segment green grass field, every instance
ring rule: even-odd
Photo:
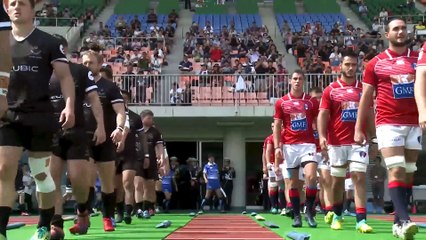
[[[115,232],[107,233],[104,232],[101,217],[91,218],[92,223],[88,235],[76,236],[71,235],[66,231],[66,239],[113,240],[131,240],[135,239],[152,240],[159,240],[163,239],[172,232],[188,223],[192,218],[184,214],[158,214],[147,221],[134,218],[132,225],[118,224]],[[338,231],[333,231],[323,222],[323,215],[317,215],[318,226],[316,229],[308,228],[306,222],[303,222],[304,227],[296,229],[291,228],[292,219],[286,217],[266,213],[261,215],[268,221],[277,224],[281,228],[275,229],[270,229],[279,235],[287,239],[286,234],[291,231],[294,230],[311,234],[310,240],[389,240],[396,239],[391,234],[391,229],[392,223],[388,221],[369,219],[368,222],[374,229],[374,233],[368,234],[362,234],[355,231],[355,217],[346,216],[344,220],[344,230]],[[27,226],[22,228],[8,231],[8,239],[15,240],[27,240],[31,237],[35,230],[35,226]],[[155,226],[165,220],[172,220],[172,226],[166,229],[156,229]],[[426,230],[424,227],[416,236],[415,240],[426,240]],[[73,224],[71,220],[65,223],[65,228],[68,229]],[[264,225],[264,222],[257,222],[261,225]],[[226,217],[226,215],[220,214],[220,216]],[[196,233],[193,238],[196,239]]]
[[[270,229],[281,236],[285,237],[287,233],[294,230],[299,232],[303,232],[311,234],[310,240],[390,240],[397,239],[392,236],[391,231],[392,223],[388,221],[369,219],[368,224],[373,227],[374,232],[369,234],[364,234],[358,233],[355,229],[355,224],[356,220],[355,217],[347,216],[344,217],[344,229],[340,231],[331,230],[328,225],[324,223],[323,215],[317,215],[318,227],[316,228],[309,228],[305,220],[303,223],[303,227],[295,229],[291,227],[292,220],[290,218],[277,215],[267,214],[259,214],[262,216],[268,221],[272,222],[280,226],[279,229]],[[416,236],[415,240],[426,240],[426,228],[420,228],[419,232]],[[259,224],[264,225],[261,221]]]
[[[142,220],[135,218],[130,226],[123,223],[117,224],[116,231],[108,233],[103,232],[102,218],[100,216],[91,218],[91,227],[87,235],[75,236],[69,234],[68,228],[74,225],[72,221],[65,222],[66,235],[66,239],[79,239],[102,240],[131,240],[135,239],[152,240],[160,240],[164,238],[172,232],[181,227],[191,220],[191,217],[181,214],[159,214],[147,220]],[[29,240],[35,231],[35,226],[27,226],[22,228],[8,231],[8,239],[13,240]],[[172,224],[169,228],[163,229],[156,229],[155,226],[165,220],[170,220]]]

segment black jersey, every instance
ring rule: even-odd
[[[11,22],[8,15],[6,11],[6,7],[3,2],[2,6],[0,6],[0,31],[5,30],[11,30]]]
[[[134,112],[130,110],[128,110],[127,115],[128,115],[130,128],[129,132],[126,138],[125,144],[125,148],[123,152],[124,154],[127,153],[135,152],[136,150],[136,137],[138,134],[138,130],[139,132],[143,128],[142,121],[139,115]]]
[[[102,78],[96,82],[98,89],[98,93],[103,109],[105,130],[108,137],[116,128],[116,114],[113,108],[113,105],[119,103],[124,103],[124,101],[119,88],[112,82],[103,78]],[[84,105],[84,110],[86,125],[87,130],[91,132],[95,130],[97,126],[97,124],[92,112],[90,104],[86,103]]]
[[[86,67],[80,64],[70,63],[70,69],[75,85],[75,127],[83,127],[85,122],[84,123],[84,118],[83,105],[85,98],[86,94],[87,94],[98,89],[94,81],[94,77],[91,71]],[[58,122],[61,113],[65,106],[65,102],[62,94],[60,82],[58,78],[53,74],[50,80],[49,88],[50,90],[50,97],[52,105],[54,110],[55,118]]]
[[[140,156],[145,156],[145,154],[149,154],[151,160],[152,159],[156,159],[155,146],[158,144],[163,144],[163,140],[162,135],[159,130],[153,127],[152,127],[145,131],[143,130],[139,131],[138,136],[139,134],[139,139],[141,142],[140,150],[142,151],[142,155],[141,153]]]
[[[68,63],[64,53],[63,48],[58,39],[38,29],[34,29],[32,33],[22,41],[18,41],[13,38],[11,42],[12,46],[12,51],[13,69],[10,76],[10,82],[7,97],[10,110],[17,112],[32,113],[30,112],[45,113],[53,113],[53,108],[50,102],[49,82],[53,72],[52,62],[58,61]]]

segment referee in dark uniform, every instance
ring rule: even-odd
[[[116,230],[111,222],[114,215],[116,200],[114,189],[115,171],[115,164],[117,149],[117,145],[122,141],[122,137],[125,125],[126,116],[125,111],[124,101],[119,88],[111,81],[101,77],[100,72],[103,62],[103,56],[96,52],[92,51],[88,51],[82,54],[83,64],[91,70],[94,76],[94,80],[98,88],[98,94],[103,108],[104,122],[106,135],[111,137],[106,139],[104,143],[98,145],[92,140],[89,153],[92,155],[90,157],[95,161],[101,180],[101,192],[103,207],[103,219],[104,231],[108,232]],[[95,139],[93,135],[97,128],[97,124],[91,109],[91,105],[86,103],[85,112],[86,129],[91,133],[90,139]]]
[[[156,200],[155,182],[158,178],[158,160],[162,166],[164,163],[164,150],[163,139],[160,131],[153,126],[153,119],[154,115],[151,110],[143,110],[141,115],[143,126],[143,130],[139,132],[140,150],[139,156],[143,157],[142,161],[138,161],[135,184],[137,189],[143,189],[143,193],[142,202],[137,202],[136,205],[138,211],[138,217],[149,218],[153,213]],[[136,194],[141,194],[138,190]],[[140,199],[139,195],[136,199]]]
[[[117,215],[116,222],[120,223],[122,218],[126,224],[131,224],[132,219],[131,217],[135,196],[134,180],[136,172],[137,156],[136,148],[137,134],[143,128],[142,121],[139,115],[127,108],[127,119],[124,134],[125,143],[123,151],[119,152],[117,158],[117,165],[116,174],[121,177],[119,182],[115,185],[121,184],[124,190],[124,202],[117,202]],[[126,108],[131,98],[131,93],[124,90],[121,91],[125,102]]]
[[[0,116],[2,116],[6,111],[8,107],[6,97],[10,74],[10,70],[12,67],[11,54],[10,41],[10,37],[11,23],[9,17],[6,12],[6,6],[0,4],[0,51],[1,55],[0,60]]]
[[[97,86],[94,81],[93,73],[86,67],[80,64],[70,63],[70,70],[75,83],[75,127],[65,130],[60,129],[54,136],[53,141],[53,147],[50,165],[50,170],[56,186],[56,197],[55,214],[52,220],[51,233],[51,240],[60,239],[64,238],[62,213],[63,215],[63,201],[61,191],[61,180],[65,167],[67,163],[68,176],[72,184],[73,192],[77,203],[78,221],[76,225],[70,229],[71,233],[85,234],[88,229],[89,215],[87,209],[87,202],[89,191],[89,180],[80,176],[88,176],[90,173],[89,168],[88,141],[85,129],[83,103],[87,97],[96,120],[97,124],[97,128],[95,132],[95,139],[97,146],[106,140],[103,118],[103,112],[97,91]],[[58,121],[60,113],[65,104],[63,97],[60,90],[60,85],[56,75],[57,74],[53,74],[50,83],[50,90],[51,102],[54,108],[55,116]],[[67,52],[68,43],[65,38],[56,34],[54,36],[60,41],[64,48],[64,52]]]
[[[11,208],[15,200],[14,182],[19,160],[24,149],[29,150],[29,165],[36,184],[39,200],[40,216],[35,235],[36,239],[50,237],[50,223],[54,214],[55,192],[56,187],[49,170],[49,158],[51,154],[52,137],[62,123],[62,128],[68,129],[74,126],[74,112],[75,90],[74,82],[70,73],[68,62],[63,51],[63,47],[57,39],[33,26],[33,19],[35,15],[34,8],[35,4],[34,0],[22,0],[20,1],[9,1],[8,9],[12,23],[12,52],[13,68],[11,73],[7,96],[9,110],[3,119],[0,129],[0,184],[2,188],[0,195],[0,234],[5,235]],[[66,104],[60,116],[60,124],[55,119],[50,101],[49,82],[54,69],[60,80],[62,93]]]

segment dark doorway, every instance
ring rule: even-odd
[[[180,164],[186,164],[186,160],[190,157],[198,158],[197,157],[197,142],[183,142],[175,141],[177,142],[171,141],[167,141],[166,144],[167,151],[169,156],[170,157],[174,156],[178,158]]]
[[[246,142],[246,177],[247,181],[246,184],[247,188],[246,197],[246,204],[251,206],[256,205],[262,205],[262,199],[260,193],[260,182],[262,179],[262,160],[263,142]]]

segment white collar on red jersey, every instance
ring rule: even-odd
[[[385,53],[389,58],[389,59],[393,59],[395,57],[399,57],[398,54],[389,49],[387,49],[386,48]],[[407,52],[406,56],[409,57],[410,57],[411,53],[411,50],[408,48],[406,52]],[[401,54],[401,56],[404,55],[406,54]]]
[[[288,94],[289,100],[293,100],[293,96],[292,98],[290,91]],[[301,98],[300,99],[305,99],[305,93],[303,93]],[[300,98],[296,98],[298,99]]]
[[[340,78],[338,78],[336,82],[338,83],[341,88],[345,87],[342,83]],[[355,88],[358,88],[360,83],[357,79],[355,83]],[[349,86],[348,84],[347,86]]]

